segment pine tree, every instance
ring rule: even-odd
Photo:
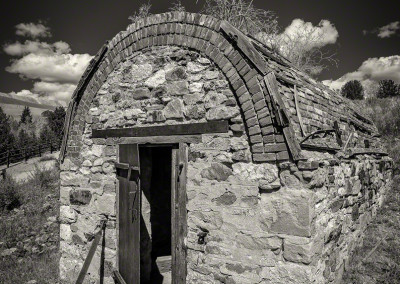
[[[0,154],[7,151],[7,150],[12,148],[15,140],[13,134],[11,133],[11,129],[9,119],[9,117],[4,113],[2,108],[0,106]]]
[[[30,109],[28,106],[25,106],[21,115],[20,125],[21,124],[33,123],[32,122],[32,117]]]
[[[48,120],[48,124],[50,128],[50,129],[54,134],[55,138],[60,142],[63,136],[63,130],[65,117],[66,113],[64,108],[60,106],[55,109],[54,112],[49,113]]]

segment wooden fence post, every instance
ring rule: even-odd
[[[9,168],[10,164],[10,150],[7,150],[7,168]]]
[[[50,153],[54,152],[53,151],[52,142],[50,142]]]

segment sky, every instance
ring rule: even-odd
[[[7,5],[3,5],[0,11],[1,22],[0,27],[0,95],[45,104],[66,106],[80,77],[88,63],[104,43],[126,27],[131,22],[128,18],[139,6],[148,1],[120,0],[73,0],[65,1],[43,0],[14,0]],[[325,0],[268,0],[253,0],[255,7],[275,12],[283,35],[290,36],[299,31],[313,31],[321,35],[315,45],[336,54],[338,66],[332,65],[316,77],[333,88],[339,89],[346,81],[355,79],[359,80],[366,86],[374,85],[382,79],[391,79],[400,84],[400,1]],[[173,1],[160,1],[152,0],[152,13],[167,12]],[[205,0],[182,0],[182,4],[191,12],[199,12]]]

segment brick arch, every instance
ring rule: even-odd
[[[271,118],[269,98],[263,80],[263,75],[230,38],[229,34],[222,32],[220,28],[222,22],[210,16],[183,12],[170,12],[150,16],[128,26],[127,30],[119,33],[107,44],[106,51],[98,61],[96,68],[91,65],[93,75],[89,76],[90,70],[85,72],[88,76],[79,85],[70,104],[70,118],[74,117],[68,128],[68,121],[66,125],[68,130],[64,138],[67,152],[73,156],[78,157],[82,142],[82,136],[85,124],[85,117],[96,94],[109,75],[118,65],[122,61],[137,51],[153,46],[160,46],[171,45],[188,48],[206,56],[218,66],[229,82],[242,112],[251,148],[253,160],[257,162],[283,160],[288,158],[288,148],[274,147],[272,146],[284,143],[283,136],[277,133]],[[78,88],[83,88],[79,92]]]

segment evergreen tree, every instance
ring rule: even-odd
[[[5,152],[13,147],[14,141],[15,140],[13,134],[11,133],[11,129],[9,119],[9,117],[4,113],[2,108],[0,106],[0,154]]]
[[[60,106],[55,109],[54,112],[49,113],[48,122],[50,129],[54,134],[55,137],[57,141],[61,141],[61,140],[63,136],[63,130],[65,117],[66,113],[64,108]]]
[[[377,95],[378,98],[392,97],[396,96],[400,96],[400,85],[395,83],[393,80],[381,80],[379,83],[379,87]]]
[[[360,100],[364,98],[364,92],[363,88],[361,84],[358,80],[353,80],[348,82],[342,87],[341,92],[341,94],[345,97],[351,99],[351,100],[360,99]]]
[[[22,113],[21,117],[20,124],[23,124],[32,123],[32,117],[30,109],[28,106],[25,106]]]

